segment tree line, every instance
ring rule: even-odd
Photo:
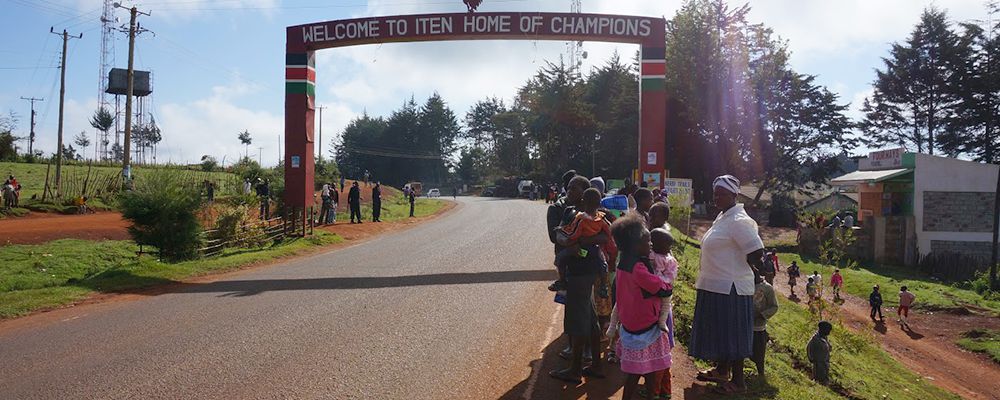
[[[977,161],[992,163],[1000,162],[1000,138],[998,125],[1000,113],[1000,40],[997,36],[1000,21],[991,23],[1000,11],[995,1],[987,4],[986,21],[951,22],[944,10],[933,8],[925,9],[919,21],[905,41],[893,44],[888,56],[883,59],[884,66],[878,70],[872,94],[864,103],[865,118],[860,125],[867,143],[874,146],[898,145],[917,150],[922,153],[969,157]]]

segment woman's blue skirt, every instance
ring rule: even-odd
[[[753,296],[737,295],[734,284],[729,295],[700,290],[697,293],[689,350],[689,354],[693,357],[705,360],[722,361],[736,361],[750,357],[752,353],[753,331]]]

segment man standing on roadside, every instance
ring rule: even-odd
[[[410,208],[409,217],[414,217],[415,196],[415,192],[412,188],[409,193],[408,197]]]
[[[349,192],[348,199],[350,209],[350,213],[351,223],[357,223],[359,224],[363,222],[360,210],[360,190],[357,181],[354,181],[351,188]]]
[[[265,220],[269,219],[269,186],[267,181],[257,178],[258,183],[255,190],[260,202],[260,208],[259,210],[260,218]]]
[[[335,224],[336,220],[336,210],[338,206],[339,202],[339,193],[336,184],[331,183],[331,204],[328,217],[326,223],[329,224]]]
[[[381,191],[380,182],[376,182],[374,187],[372,189],[372,222],[380,222],[381,202]]]

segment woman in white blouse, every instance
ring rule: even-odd
[[[731,175],[717,177],[713,183],[713,196],[720,213],[703,238],[699,273],[696,283],[697,294],[689,352],[691,356],[701,359],[714,361],[718,364],[714,370],[700,372],[697,379],[719,383],[718,391],[726,395],[746,392],[743,370],[744,359],[752,355],[754,274],[762,267],[763,246],[756,223],[736,201],[740,188],[740,181]]]

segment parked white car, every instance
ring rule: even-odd
[[[434,189],[430,189],[427,193],[427,197],[431,198],[432,197],[440,197],[440,190],[436,188],[432,188]]]

